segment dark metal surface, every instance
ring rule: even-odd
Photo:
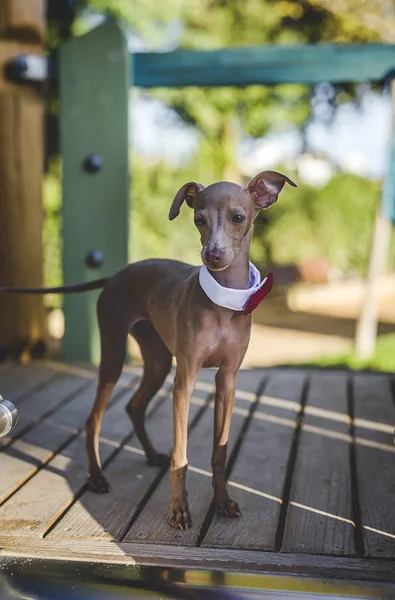
[[[90,154],[85,158],[84,163],[84,170],[89,173],[93,174],[97,173],[103,169],[103,161],[102,157],[96,154]]]
[[[5,74],[8,79],[14,83],[25,82],[43,82],[48,78],[50,65],[46,57],[36,54],[31,54],[29,55],[17,55],[6,64],[5,69]]]
[[[7,435],[14,429],[18,422],[18,412],[16,407],[11,401],[5,400],[0,396],[0,437],[3,437]]]
[[[85,259],[85,264],[89,267],[93,269],[100,268],[104,263],[104,254],[97,250],[95,250],[88,253]]]
[[[93,563],[2,557],[0,561],[0,600],[24,599],[35,600],[123,600],[127,598],[150,598],[154,600],[169,598],[177,600],[245,600],[249,599],[298,600],[310,600],[322,598],[333,600],[342,598],[391,600],[395,597],[395,586],[339,581],[318,580],[311,578],[289,577],[240,573],[226,573],[222,571],[208,571],[154,567],[143,567],[136,565]]]

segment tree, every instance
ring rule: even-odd
[[[294,44],[332,42],[362,43],[367,42],[393,41],[394,13],[391,1],[381,0],[373,4],[360,0],[228,0],[163,0],[159,3],[155,0],[81,0],[76,3],[76,19],[71,30],[81,33],[86,25],[86,11],[109,13],[124,18],[145,49],[172,49],[178,47],[189,49],[201,49],[270,44]],[[237,165],[237,152],[241,136],[260,137],[269,131],[278,130],[287,123],[300,128],[303,134],[310,115],[310,101],[315,99],[315,90],[305,86],[253,86],[243,89],[224,88],[156,90],[151,92],[168,105],[187,123],[195,127],[199,134],[200,144],[194,161],[196,177],[204,169],[206,182],[223,178],[240,181]],[[338,104],[351,99],[358,103],[358,88],[351,83],[333,86],[333,91],[324,102],[332,107],[332,117]],[[158,200],[169,203],[168,182],[165,178],[164,170],[154,169],[157,176],[155,190]],[[144,207],[140,204],[135,207],[135,218],[152,230],[155,237],[155,223],[144,218]],[[259,238],[255,238],[254,248],[258,252]],[[146,173],[153,173],[150,166]]]
[[[370,358],[374,353],[376,342],[379,305],[379,300],[377,286],[378,281],[387,268],[388,256],[391,244],[391,224],[382,215],[379,209],[376,215],[368,275],[366,285],[363,305],[357,324],[355,342],[356,355],[361,359]],[[368,41],[375,41],[391,43],[395,43],[395,4],[389,0],[378,0],[374,3],[368,3],[361,0],[312,0],[315,4],[335,12],[342,27],[347,32],[349,37],[358,32],[358,35],[366,36]],[[395,84],[393,79],[391,85],[392,90],[393,120],[394,122]]]
[[[393,43],[395,40],[395,8],[392,0],[377,0],[373,3],[367,2],[363,0],[309,0],[311,5],[318,7],[332,13],[335,17],[339,27],[337,34],[333,33],[330,41],[346,42],[355,41],[380,42]]]
[[[87,0],[79,5],[101,12],[109,12],[126,19],[134,32],[141,37],[148,48],[167,47],[172,26],[178,22],[178,40],[173,39],[173,46],[188,49],[213,49],[268,44],[297,44],[302,43],[379,41],[391,35],[391,21],[385,22],[389,12],[389,0],[381,0],[373,6],[359,0],[343,0],[281,0],[230,0],[226,2],[222,0],[168,0],[158,3],[154,0],[143,2],[124,0]],[[152,92],[178,113],[185,122],[194,126],[201,135],[201,155],[209,157],[213,178],[240,180],[236,157],[241,135],[260,137],[269,131],[281,129],[286,124],[302,128],[308,121],[312,91],[308,86],[252,86],[242,89],[223,88],[209,89],[199,88],[156,90]],[[351,84],[334,87],[335,93],[330,101],[332,105],[355,96],[355,86]]]

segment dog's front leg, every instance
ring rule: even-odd
[[[219,513],[231,517],[240,517],[241,513],[237,503],[230,498],[227,490],[226,483],[225,468],[230,425],[235,396],[236,378],[237,373],[229,370],[225,367],[220,367],[216,376],[216,388],[214,418],[214,437],[212,459],[213,484],[214,492],[214,501]]]
[[[185,530],[191,527],[192,523],[191,515],[189,510],[186,487],[186,477],[188,465],[187,458],[187,439],[189,406],[195,385],[198,373],[198,369],[194,369],[189,365],[184,365],[178,361],[176,374],[174,382],[173,399],[173,427],[174,443],[171,461],[171,467],[170,474],[172,490],[172,495],[170,507],[169,525],[175,528]]]

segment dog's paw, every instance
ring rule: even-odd
[[[168,520],[168,524],[173,528],[181,530],[189,530],[192,526],[192,521],[191,514],[187,505],[183,506],[178,506],[180,507],[172,506],[170,508],[170,515]]]
[[[242,516],[240,509],[237,503],[229,498],[221,502],[216,504],[217,512],[221,515],[228,517],[234,518]]]
[[[89,476],[87,482],[87,488],[94,493],[107,493],[111,491],[111,486],[109,482],[105,476],[101,473],[94,476]]]
[[[154,453],[154,454],[147,456],[147,461],[150,466],[157,466],[161,468],[167,468],[170,464],[170,456],[166,454],[162,453]]]

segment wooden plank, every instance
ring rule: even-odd
[[[98,367],[92,364],[87,365],[83,363],[74,364],[70,364],[48,360],[39,360],[34,363],[39,366],[42,366],[54,372],[54,374],[63,374],[81,377],[89,381],[94,381],[97,385],[98,377]],[[142,378],[143,369],[141,365],[136,365],[132,367],[125,366],[116,385],[115,391],[120,386],[126,388],[131,385],[134,389],[136,379]]]
[[[8,532],[18,536],[43,536],[47,530],[68,507],[73,501],[75,495],[85,486],[87,471],[85,445],[85,434],[83,433],[57,454],[52,460],[0,507],[0,532]],[[125,417],[125,405],[130,396],[130,390],[125,390],[120,400],[110,405],[103,420],[100,442],[100,453],[103,464],[116,453],[123,441],[131,435],[131,425],[129,419]]]
[[[26,365],[15,364],[10,368],[5,371],[4,376],[1,372],[0,389],[0,393],[3,397],[15,403],[23,397],[32,392],[35,388],[40,387],[51,380],[57,378],[57,373],[50,369],[37,365],[34,362]]]
[[[32,534],[42,536],[46,530],[72,501],[74,494],[78,492],[86,480],[86,465],[85,460],[84,437],[81,435],[63,450],[47,465],[11,497],[0,509],[0,532],[7,532],[20,536]],[[105,461],[114,451],[116,445],[101,441],[101,455]]]
[[[14,364],[9,361],[5,361],[7,362],[1,362],[0,365],[0,381],[1,383],[1,378],[4,378],[8,372],[9,373],[11,370],[13,365]]]
[[[395,423],[395,416],[390,387],[390,379],[385,376],[377,376],[358,374],[353,378],[354,390],[354,407],[355,447],[356,469],[359,492],[361,517],[366,556],[395,558],[395,499],[394,495],[395,461],[394,433]]]
[[[72,399],[74,395],[83,389],[91,385],[91,381],[85,379],[81,377],[66,375],[56,379],[44,388],[29,396],[23,404],[20,410],[21,421],[25,421],[34,422],[39,420],[42,416],[59,408],[64,401]]]
[[[39,423],[35,429],[28,432],[23,438],[18,440],[2,452],[0,457],[1,465],[0,492],[0,504],[4,502],[10,495],[35,473],[42,464],[48,462],[52,457],[58,448],[64,444],[76,434],[76,431],[68,427],[61,427],[45,422]],[[37,443],[37,435],[39,438],[39,443]]]
[[[42,388],[39,388],[31,392],[24,400],[22,405],[19,409],[19,420],[17,425],[10,436],[0,439],[0,448],[8,446],[26,430],[26,428],[39,421],[62,405],[72,399],[74,395],[89,385],[90,381],[80,377],[70,376],[60,376],[53,379]]]
[[[23,403],[19,408],[19,420],[15,429],[7,440],[7,443],[20,435],[23,430],[27,427],[38,421],[43,417],[55,410],[65,402],[72,398],[75,393],[87,386],[90,382],[80,377],[68,376],[60,376],[52,379],[43,388],[39,387],[26,396]]]
[[[212,448],[213,424],[213,401],[209,410],[205,412],[196,427],[189,435],[188,446],[189,465],[187,479],[188,498],[192,517],[193,527],[186,531],[179,531],[171,528],[167,523],[171,493],[170,480],[168,476],[162,480],[149,500],[141,513],[123,540],[145,543],[181,544],[185,546],[192,546],[196,544],[206,518],[213,496],[210,465]],[[232,419],[228,447],[228,457],[232,453],[242,428],[249,414],[251,403],[251,398],[258,389],[262,378],[258,371],[252,372],[245,371],[239,373],[237,388],[245,391],[246,398],[236,397],[235,408]]]
[[[86,491],[56,526],[49,534],[48,538],[71,538],[120,540],[125,532],[144,498],[160,475],[163,470],[158,467],[148,466],[138,439],[133,436],[106,469],[106,475],[111,483],[112,487],[111,493],[96,496]],[[168,389],[167,398],[153,414],[148,423],[148,430],[158,451],[170,453],[172,447],[173,439],[171,389]],[[191,424],[207,401],[208,392],[201,392],[197,391],[192,401],[189,419]]]
[[[67,441],[72,439],[84,426],[85,420],[92,405],[96,385],[92,382],[88,387],[78,391],[70,401],[55,414],[41,422],[36,423],[16,440],[2,452],[1,457],[0,504],[36,472],[41,465],[47,463],[54,455]]]
[[[380,560],[332,557],[297,554],[287,554],[231,549],[199,548],[163,545],[141,544],[70,540],[42,540],[24,539],[22,545],[19,537],[6,539],[3,535],[0,539],[0,557],[2,565],[6,557],[26,557],[32,559],[59,559],[63,561],[62,568],[75,569],[75,561],[67,565],[67,560],[94,563],[98,567],[103,566],[102,576],[108,576],[111,565],[130,565],[174,567],[187,569],[188,581],[192,583],[194,570],[221,571],[224,575],[226,583],[235,584],[234,575],[239,572],[247,585],[246,573],[259,574],[276,578],[277,585],[281,584],[290,586],[294,592],[301,591],[334,594],[335,590],[331,587],[337,579],[343,582],[375,582],[382,584],[386,582],[394,586],[395,565],[393,560]],[[356,588],[354,586],[341,594],[336,590],[337,597],[356,597]],[[359,597],[376,598],[392,598],[394,594],[393,587],[391,595],[366,593]],[[135,569],[122,569],[121,576],[123,580],[135,577]],[[269,589],[276,582],[269,578],[263,581],[262,589]],[[324,579],[321,589],[314,588],[314,579]],[[202,573],[198,571],[195,575],[201,577]],[[262,580],[257,580],[258,589]],[[25,569],[29,563],[24,561]],[[287,581],[287,577],[293,578]],[[305,587],[299,587],[303,583]]]
[[[210,51],[194,51],[178,50],[167,53],[135,53],[132,58],[132,81],[138,87],[234,86],[261,84],[304,83],[368,81],[382,81],[395,66],[395,45],[379,44],[358,44],[314,45],[304,44],[295,46],[291,45],[233,48]]]
[[[111,275],[128,262],[129,190],[128,130],[129,80],[130,75],[127,42],[122,29],[115,20],[111,19],[84,35],[72,38],[60,48],[60,92],[62,108],[60,115],[60,124],[63,166],[63,267],[65,284]],[[100,343],[96,315],[97,293],[69,295],[64,297],[65,333],[62,345],[62,356],[68,361],[82,360],[97,363],[100,355]],[[85,161],[91,153],[99,156],[104,167],[95,172],[89,172],[84,167]],[[100,251],[104,257],[104,262],[93,269],[87,266],[86,260],[91,251]],[[86,217],[90,214],[95,215],[94,219]]]
[[[301,552],[311,554],[325,554],[349,556],[355,555],[355,549],[350,466],[350,443],[347,389],[347,374],[318,373],[311,376],[310,384],[301,431],[286,520],[282,550],[286,552]]]
[[[65,363],[46,359],[36,361],[36,364],[41,365],[54,370],[57,371],[84,376],[88,378],[97,379],[99,367],[90,363],[78,362],[80,363]],[[120,380],[124,378],[126,374],[133,376],[141,376],[143,371],[142,365],[133,365],[133,366],[125,364],[123,368]]]
[[[296,426],[296,420],[301,408],[301,400],[305,375],[301,372],[285,372],[280,371],[272,374],[259,401],[259,406],[254,414],[231,474],[229,488],[233,498],[243,507],[243,519],[229,519],[216,515],[203,541],[202,546],[217,547],[275,550],[275,541],[283,495],[286,473]]]

